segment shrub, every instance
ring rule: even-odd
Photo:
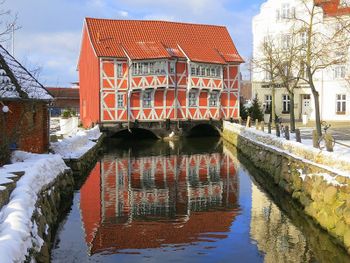
[[[248,113],[252,120],[256,120],[257,119],[260,121],[264,120],[263,119],[263,113],[261,107],[261,105],[257,97],[253,100],[252,106],[248,109]]]

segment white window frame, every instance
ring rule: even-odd
[[[210,93],[208,99],[208,103],[209,107],[218,107],[219,103],[218,104],[219,100],[219,93],[216,91],[214,91]]]
[[[124,108],[125,104],[124,103],[125,94],[117,94],[117,108]]]
[[[346,107],[347,105],[346,94],[336,94],[336,113],[339,114],[346,114]]]
[[[334,65],[333,72],[333,78],[336,79],[344,79],[346,75],[346,69],[345,65],[336,65],[335,67]]]
[[[117,78],[122,78],[123,76],[123,64],[121,63],[117,63],[116,68],[116,72],[117,70],[116,74]]]
[[[153,90],[144,90],[142,96],[142,104],[143,108],[152,108],[153,106],[153,97],[154,93]]]
[[[218,78],[222,78],[222,74],[223,74],[221,65],[201,64],[192,63],[190,69],[191,67],[191,76],[199,77]]]
[[[140,62],[133,62],[132,71],[132,76],[138,76],[157,75],[166,75],[167,73],[167,68],[166,70],[167,62],[165,61],[144,61]]]
[[[282,97],[282,113],[289,113],[291,109],[290,108],[290,98],[288,94],[283,94]]]
[[[198,107],[198,92],[196,91],[190,91],[188,94],[188,106],[192,108],[194,107]]]
[[[266,107],[266,109],[270,109],[270,108],[272,104],[272,95],[270,94],[265,94],[264,96],[264,100]]]

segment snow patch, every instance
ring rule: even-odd
[[[84,130],[80,131],[74,136],[55,143],[51,143],[51,148],[55,154],[59,154],[65,159],[78,159],[84,155],[88,151],[96,145],[95,141],[99,139],[102,134],[100,131],[98,125],[93,128],[88,130]]]
[[[13,152],[12,160],[13,164],[7,165],[0,168],[0,174],[3,175],[18,171],[24,171],[24,175],[17,182],[16,187],[10,195],[9,203],[2,208],[0,212],[0,254],[2,263],[13,262],[23,262],[34,244],[35,248],[39,250],[43,244],[43,240],[38,235],[38,229],[36,223],[31,221],[35,208],[39,193],[44,187],[54,181],[58,175],[64,172],[68,168],[65,164],[61,156],[50,154],[33,154],[20,151]]]

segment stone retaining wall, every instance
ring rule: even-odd
[[[350,252],[350,178],[342,173],[338,173],[330,167],[327,167],[306,159],[300,158],[292,153],[289,153],[253,139],[248,135],[255,132],[249,128],[245,129],[236,124],[231,124],[232,130],[226,123],[222,136],[229,142],[233,144],[247,157],[251,160],[253,164],[265,173],[272,181],[283,189],[301,204],[306,214],[310,216],[323,228]],[[276,138],[276,141],[282,139]],[[244,133],[240,132],[244,129]]]
[[[44,242],[39,251],[38,251],[33,247],[29,257],[35,258],[36,262],[50,262],[50,251],[53,245],[54,238],[59,224],[70,208],[72,204],[74,189],[74,180],[72,172],[69,168],[62,174],[57,177],[56,180],[42,190],[38,198],[36,205],[36,209],[33,215],[32,220],[37,226],[38,235],[42,238]]]

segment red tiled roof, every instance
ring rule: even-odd
[[[176,57],[185,58],[186,56],[192,61],[222,64],[232,62],[243,62],[225,26],[220,26],[158,21],[132,20],[114,20],[106,19],[86,18],[86,23],[93,46],[98,57],[117,57],[126,58],[126,52],[131,59],[142,59]]]
[[[315,0],[315,4],[323,8],[324,14],[328,16],[333,16],[346,15],[350,14],[350,7],[346,6],[341,6],[340,4],[340,0]]]

